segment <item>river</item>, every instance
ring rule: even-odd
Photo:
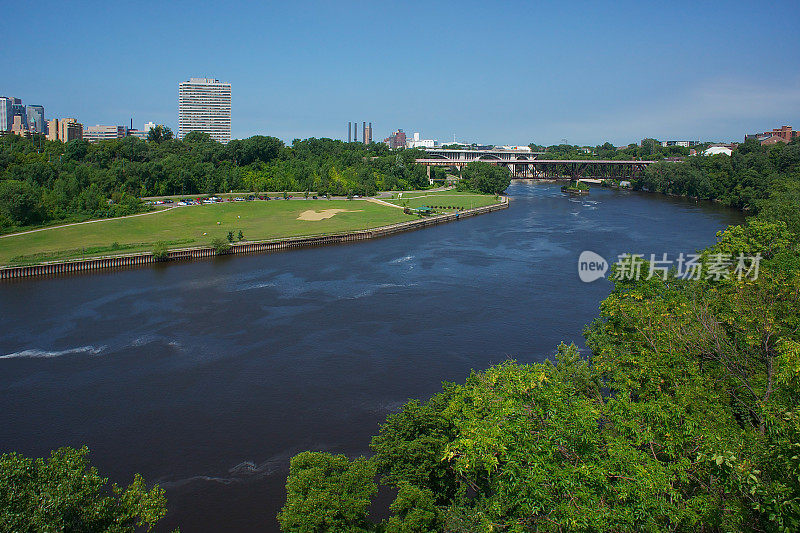
[[[590,249],[613,262],[620,253],[691,253],[714,242],[716,231],[743,219],[738,212],[685,199],[596,188],[585,198],[566,198],[556,185],[517,181],[509,189],[510,209],[427,229],[362,243],[270,254],[221,258],[119,271],[4,282],[0,290],[0,453],[14,451],[41,457],[54,447],[89,445],[93,464],[114,481],[127,484],[136,471],[167,488],[170,513],[158,531],[180,526],[184,533],[211,531],[277,531],[276,513],[282,504],[289,457],[302,450],[320,450],[353,455],[368,453],[369,439],[383,419],[410,398],[426,398],[440,390],[442,380],[462,382],[470,372],[511,358],[536,363],[551,355],[560,341],[582,345],[581,329],[597,315],[599,302],[610,292],[610,281],[580,282],[576,271],[579,252]]]

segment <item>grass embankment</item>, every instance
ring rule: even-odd
[[[450,212],[458,210],[462,210],[495,204],[499,202],[494,195],[487,195],[451,190],[434,192],[424,191],[415,191],[398,193],[394,195],[392,199],[386,199],[386,201],[399,206],[406,206],[410,208],[417,208],[426,206],[434,208],[437,211]]]
[[[404,214],[402,210],[362,200],[273,200],[178,207],[145,216],[102,220],[92,223],[52,228],[20,235],[10,235],[0,239],[0,265],[19,265],[66,259],[148,251],[160,240],[170,248],[178,248],[208,245],[215,238],[227,239],[228,232],[233,232],[235,239],[241,229],[245,239],[250,241],[299,236],[336,233],[372,228],[415,219],[415,216]],[[343,210],[328,218],[320,220],[298,220],[299,215],[307,211],[335,210]]]

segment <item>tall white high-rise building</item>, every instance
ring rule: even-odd
[[[9,97],[0,97],[0,131],[11,131],[13,120],[13,113],[12,108],[15,98]]]
[[[229,142],[231,138],[231,84],[210,78],[190,78],[190,80],[179,84],[179,125],[178,138],[183,139],[189,132],[200,131],[208,133],[213,139],[223,143]]]

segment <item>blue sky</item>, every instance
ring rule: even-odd
[[[150,120],[177,128],[177,83],[191,77],[213,77],[233,83],[233,137],[270,134],[286,140],[310,137],[346,138],[347,121],[372,121],[378,141],[399,127],[427,138],[466,140],[498,144],[555,144],[566,138],[572,144],[629,143],[645,137],[738,140],[747,132],[761,131],[788,123],[800,130],[800,5],[797,0],[705,2],[622,1],[606,2],[319,2],[16,2],[4,4],[3,17],[7,22],[0,58],[0,95],[21,97],[26,104],[44,104],[47,116],[74,116],[86,124],[125,124],[132,116],[137,127]]]

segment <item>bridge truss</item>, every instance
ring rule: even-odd
[[[626,160],[552,160],[530,159],[501,160],[493,159],[481,159],[480,162],[509,168],[512,177],[523,178],[555,179],[566,178],[629,179],[639,177],[647,166],[656,161]],[[473,161],[441,159],[417,159],[415,163],[424,165],[429,168],[433,166],[452,167],[459,170]]]

